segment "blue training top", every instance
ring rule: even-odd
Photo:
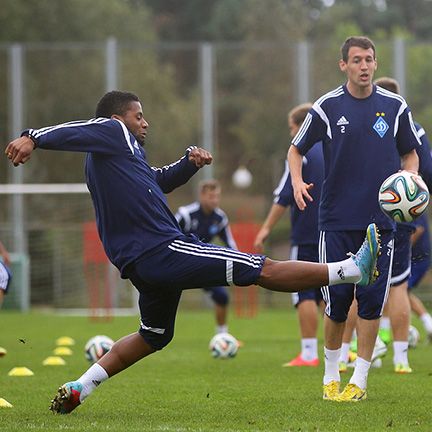
[[[278,186],[274,192],[274,203],[278,204],[285,207],[290,206],[291,218],[291,240],[294,245],[313,245],[319,243],[318,216],[322,185],[324,177],[324,161],[323,156],[322,143],[319,143],[311,148],[303,158],[303,178],[306,183],[313,183],[314,186],[310,193],[314,201],[308,203],[304,211],[299,210],[295,201],[291,181],[291,177],[287,160],[285,163],[285,170],[280,181]]]
[[[211,242],[213,238],[217,236],[223,241],[225,245],[233,249],[238,249],[231,232],[227,215],[222,209],[217,208],[209,214],[206,214],[203,210],[199,202],[195,202],[188,205],[180,207],[175,215],[176,218],[182,230],[185,234],[193,234],[197,236],[200,241],[207,243]]]
[[[324,141],[325,178],[323,186],[319,222],[319,229],[324,231],[347,230],[364,230],[370,222],[375,222],[380,229],[394,229],[394,223],[380,209],[378,203],[378,192],[383,180],[400,169],[400,156],[405,155],[415,148],[419,141],[408,105],[402,97],[374,85],[372,93],[369,97],[362,99],[354,98],[344,85],[326,94],[315,102],[294,139],[293,143],[303,155],[318,141]]]
[[[37,142],[37,147],[44,149],[87,152],[85,172],[86,180],[95,208],[98,231],[106,253],[112,263],[123,273],[125,266],[144,254],[153,253],[182,234],[174,215],[170,211],[164,194],[187,182],[198,169],[187,157],[191,148],[187,149],[185,156],[173,163],[162,168],[154,168],[148,164],[144,150],[122,122],[116,119],[98,118],[85,121],[77,121],[39,129],[29,129],[23,132],[32,136]]]

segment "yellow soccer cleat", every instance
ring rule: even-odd
[[[363,390],[355,384],[351,383],[349,383],[344,389],[342,393],[340,393],[336,400],[339,402],[356,402],[367,399],[367,394],[366,390]]]
[[[396,364],[394,368],[395,373],[402,374],[409,374],[413,372],[412,368],[407,364],[408,365],[406,365],[399,363],[400,364]]]
[[[339,394],[340,382],[336,381],[331,381],[327,384],[323,385],[323,400],[329,400],[336,401],[339,396]]]

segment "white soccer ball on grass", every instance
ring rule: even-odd
[[[409,327],[408,340],[408,344],[409,348],[415,348],[417,345],[420,339],[420,334],[418,330],[415,326],[411,325]]]
[[[111,348],[114,344],[113,340],[107,336],[103,335],[97,335],[88,340],[84,348],[85,352],[85,356],[88,361],[92,363],[96,362],[106,354]]]
[[[228,333],[221,333],[217,334],[210,340],[209,347],[211,354],[214,358],[226,359],[235,357],[237,353],[238,348],[239,344],[235,337]]]

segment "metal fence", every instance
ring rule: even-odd
[[[202,176],[220,178],[224,185],[223,207],[234,220],[238,205],[253,208],[255,219],[260,220],[267,210],[273,188],[279,176],[289,143],[286,113],[294,105],[316,98],[340,84],[345,78],[338,70],[339,42],[327,41],[292,41],[252,43],[178,43],[145,45],[123,42],[110,38],[104,43],[36,43],[0,45],[0,125],[0,138],[4,143],[20,134],[25,127],[37,127],[77,119],[92,117],[96,102],[105,91],[118,88],[137,92],[143,101],[145,115],[151,124],[150,145],[151,163],[157,164],[176,159],[184,148],[193,143],[209,149],[216,155],[214,167],[204,169]],[[79,183],[83,181],[82,154],[37,151],[28,166],[11,168],[4,157],[0,159],[0,237],[14,254],[30,256],[32,303],[44,303],[59,306],[65,297],[58,294],[84,283],[72,276],[80,271],[74,267],[62,276],[65,265],[73,261],[70,254],[60,259],[63,253],[57,250],[59,243],[67,250],[79,234],[83,222],[93,216],[88,196],[80,195],[71,200],[69,195],[42,195],[4,194],[6,184],[35,183]],[[377,76],[389,75],[399,79],[403,93],[416,115],[427,131],[432,108],[428,95],[432,84],[432,64],[426,60],[432,51],[432,44],[396,39],[391,41],[377,41],[379,67]],[[253,187],[248,192],[236,190],[230,182],[231,175],[239,164],[247,164],[254,175]],[[173,209],[194,199],[194,182],[169,198]],[[76,245],[75,253],[80,254],[80,246]],[[67,279],[71,287],[64,288]],[[49,243],[48,250],[40,249]],[[45,262],[41,255],[49,257]]]

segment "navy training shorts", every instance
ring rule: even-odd
[[[326,303],[325,313],[333,320],[337,322],[345,322],[352,302],[355,294],[358,304],[358,314],[361,318],[369,320],[378,319],[382,314],[383,308],[387,300],[390,281],[393,253],[394,235],[392,231],[381,231],[381,253],[378,259],[377,266],[380,274],[375,283],[369,286],[357,286],[354,284],[344,284],[322,287],[323,298]],[[346,259],[348,252],[357,252],[365,237],[365,230],[354,231],[322,231],[320,234],[319,250],[320,262],[324,263],[341,261]]]
[[[256,283],[259,277],[266,257],[262,255],[244,253],[232,249],[201,242],[192,236],[184,236],[174,240],[156,253],[138,258],[134,263],[128,265],[125,270],[125,274],[139,291],[139,305],[141,320],[139,332],[150,346],[157,350],[161,349],[171,341],[174,334],[174,328],[176,313],[182,290],[194,288],[207,288],[226,285],[248,286]]]

